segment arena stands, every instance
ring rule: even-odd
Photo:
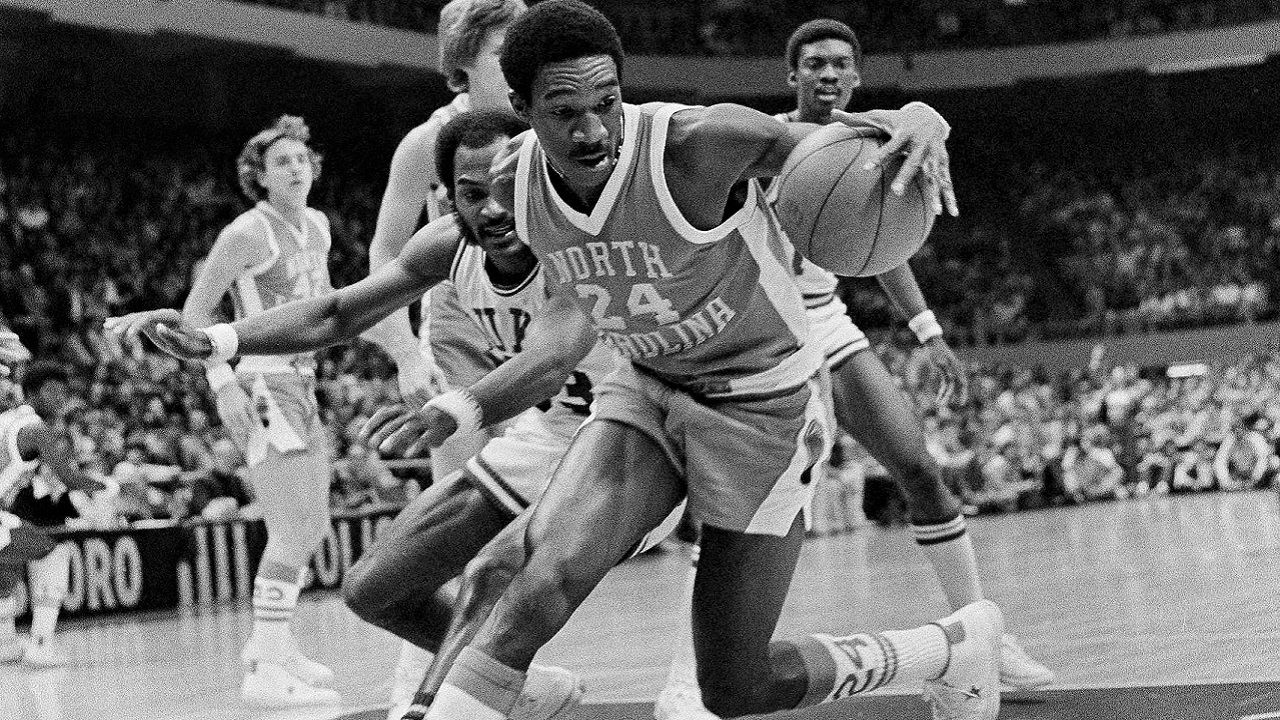
[[[1078,2],[1070,0],[913,0],[888,4],[862,0],[841,3],[824,0],[667,0],[639,3],[622,0],[597,0],[592,3],[610,17],[626,37],[630,52],[646,54],[694,54],[740,56],[773,56],[797,23],[817,15],[837,18],[859,29],[865,49],[871,52],[911,52],[936,49],[1058,43],[1204,29],[1246,23],[1280,16],[1280,4],[1272,0],[1185,0]],[[435,31],[441,1],[395,0],[249,0],[257,4],[426,32]]]

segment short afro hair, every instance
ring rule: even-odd
[[[439,43],[439,70],[443,74],[450,89],[456,93],[465,92],[468,88],[468,77],[462,68],[474,62],[486,39],[493,30],[507,26],[528,9],[523,0],[452,0],[440,10],[437,32]]]
[[[531,101],[532,84],[541,68],[547,64],[596,55],[609,55],[614,61],[621,81],[624,55],[621,40],[615,28],[603,14],[579,0],[546,0],[535,5],[508,29],[500,62],[505,79],[513,91],[526,102]]]
[[[453,201],[455,188],[454,165],[456,152],[459,147],[484,148],[500,138],[513,138],[528,129],[528,125],[509,110],[493,109],[464,111],[447,123],[438,136],[436,147],[436,165],[438,176],[445,187],[449,199]]]
[[[284,138],[289,138],[299,141],[308,147],[313,169],[313,180],[319,178],[321,170],[321,156],[310,147],[310,131],[304,119],[300,116],[282,115],[272,124],[255,135],[246,143],[237,159],[237,172],[240,188],[247,197],[255,202],[266,198],[265,190],[258,181],[258,173],[265,170],[265,156],[269,148],[276,142]]]
[[[822,18],[809,21],[798,27],[791,35],[786,46],[786,58],[789,70],[797,70],[801,50],[806,45],[828,39],[841,40],[851,44],[857,63],[862,64],[862,50],[854,30],[844,23],[833,19]]]
[[[70,382],[69,373],[63,365],[51,361],[43,360],[33,362],[26,366],[22,374],[21,386],[25,397],[30,398],[37,394],[46,385],[51,382],[60,382],[68,386]]]

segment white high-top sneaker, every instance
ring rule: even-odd
[[[994,603],[984,600],[968,605],[938,622],[950,644],[950,657],[941,677],[924,683],[924,697],[931,707],[934,720],[996,720],[1000,705],[998,660],[1004,628],[1003,614]]]

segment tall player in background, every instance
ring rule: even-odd
[[[429,222],[453,212],[436,165],[436,144],[442,128],[457,115],[472,108],[510,110],[507,85],[497,61],[507,26],[527,8],[522,0],[453,0],[441,8],[438,26],[439,69],[455,96],[451,103],[434,111],[428,120],[408,133],[395,150],[370,249],[371,272],[397,257],[417,228],[425,210]],[[497,359],[487,352],[488,340],[463,308],[451,279],[444,281],[422,299],[418,344],[413,342],[407,310],[401,309],[372,331],[390,351],[397,365],[402,396],[420,406],[434,393],[468,385],[496,366]],[[433,478],[442,478],[458,471],[495,433],[483,432],[470,437],[456,437],[430,453]],[[408,642],[403,643],[392,687],[392,709],[409,701],[431,659],[425,652]]]
[[[20,662],[35,669],[65,665],[66,658],[53,642],[59,611],[68,586],[70,553],[66,545],[56,545],[39,527],[60,526],[90,504],[89,495],[105,486],[82,472],[65,444],[44,418],[54,420],[60,417],[68,405],[68,377],[62,367],[41,361],[24,368],[21,387],[27,403],[0,413],[0,498],[16,494],[11,513],[0,509],[0,662]],[[17,609],[14,592],[25,568],[28,575],[32,616],[29,643],[24,643],[17,635],[14,622]],[[41,464],[52,473],[52,478],[34,477]]]
[[[261,504],[269,538],[254,580],[252,634],[241,655],[247,667],[241,690],[242,699],[251,706],[274,707],[339,704],[339,693],[329,688],[334,676],[330,669],[304,656],[290,626],[308,561],[329,527],[328,491],[331,478],[329,451],[321,425],[315,393],[315,358],[308,354],[243,357],[234,371],[226,362],[208,365],[206,372],[220,418],[246,458],[254,490]],[[327,261],[331,241],[328,218],[307,205],[308,194],[320,170],[320,157],[310,146],[310,131],[301,117],[283,116],[247,141],[236,162],[240,188],[256,205],[236,218],[217,238],[186,299],[182,313],[187,322],[197,327],[214,326],[222,299],[230,292],[237,317],[249,317],[286,302],[331,293]]]
[[[814,339],[825,348],[837,425],[865,446],[878,461],[887,468],[909,501],[912,533],[932,565],[952,611],[984,599],[976,556],[961,510],[961,503],[944,484],[937,461],[927,452],[922,426],[911,401],[901,390],[862,332],[852,321],[843,302],[836,295],[836,275],[806,260],[798,277]],[[795,89],[797,108],[776,118],[784,122],[832,123],[832,110],[845,110],[855,89],[861,85],[862,52],[854,31],[842,22],[821,18],[803,24],[792,33],[786,48],[790,85]],[[964,368],[948,346],[908,264],[876,277],[880,285],[905,318],[942,379],[941,396],[945,399],[955,390],[963,399],[967,380]],[[702,707],[696,679],[689,632],[682,632],[667,682],[655,705],[656,720],[704,720],[711,715]],[[1023,689],[1052,684],[1053,673],[1026,653],[1011,634],[1004,635],[999,662],[1002,683]],[[694,571],[684,585],[687,599],[692,595]]]

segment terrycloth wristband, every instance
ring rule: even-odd
[[[428,407],[437,409],[449,415],[454,419],[457,426],[456,435],[470,435],[479,431],[483,427],[482,409],[474,395],[469,390],[461,389],[448,392],[437,396],[427,402],[424,408]]]
[[[918,341],[923,344],[932,339],[943,335],[943,329],[939,323],[934,313],[930,310],[925,310],[912,318],[908,321],[908,325],[916,336]]]
[[[226,362],[222,362],[215,365],[207,366],[205,372],[210,389],[216,392],[228,384],[237,382],[237,378],[232,368]]]
[[[211,366],[221,363],[225,363],[237,355],[238,351],[239,338],[233,326],[227,323],[220,323],[202,329],[209,339],[213,347],[212,355],[206,360],[206,364]]]

